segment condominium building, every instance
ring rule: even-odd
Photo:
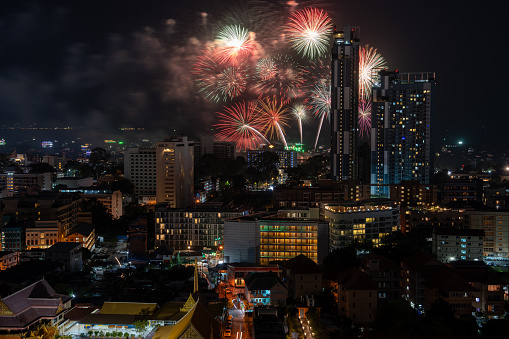
[[[354,241],[371,241],[376,246],[380,244],[383,238],[391,233],[399,230],[400,223],[399,206],[393,202],[373,199],[359,202],[346,203],[324,204],[324,211],[325,219],[329,225],[329,247],[331,251],[337,249],[348,246]]]
[[[51,192],[41,192],[38,196],[14,197],[6,198],[2,200],[3,207],[1,210],[2,215],[15,213],[17,220],[30,222],[39,221],[58,221],[59,225],[59,233],[65,236],[77,225],[77,220],[78,212],[82,204],[83,200],[76,195],[68,194],[63,194]]]
[[[359,53],[360,31],[358,27],[345,27],[343,31],[335,31],[333,35],[332,58],[331,91],[331,168],[332,180],[338,181],[343,180],[358,180],[358,174],[357,151],[358,127],[359,83]]]
[[[328,224],[318,219],[289,217],[287,212],[275,213],[264,212],[227,220],[225,222],[224,256],[226,262],[248,262],[260,264],[268,264],[273,261],[280,260],[289,260],[301,254],[320,264],[328,253]]]
[[[380,71],[381,82],[379,87],[373,89],[372,125],[371,152],[371,184],[396,184],[406,180],[416,180],[422,184],[431,184],[433,172],[431,137],[431,122],[435,107],[435,73],[404,73]],[[374,186],[373,194],[386,194],[384,186]]]
[[[0,191],[5,190],[9,192],[16,193],[21,190],[26,189],[33,188],[37,190],[42,190],[51,191],[52,187],[52,173],[20,173],[13,169],[15,168],[7,168],[5,173],[0,173]]]
[[[155,232],[156,236],[155,243],[156,247],[166,244],[173,249],[181,249],[211,247],[216,247],[222,244],[223,239],[224,219],[240,217],[248,212],[237,208],[229,208],[221,206],[216,206],[208,204],[198,204],[192,207],[186,208],[172,208],[168,205],[162,204],[156,208],[155,216],[156,220],[155,225]]]
[[[157,203],[167,203],[173,208],[182,208],[190,206],[194,203],[193,195],[194,185],[194,144],[184,136],[178,137],[167,138],[163,141],[156,143],[156,199]]]
[[[156,152],[155,148],[131,148],[126,150],[124,156],[124,177],[129,180],[130,180],[134,187],[134,193],[145,203],[155,203],[156,197]]]
[[[472,229],[483,230],[485,237],[484,236],[483,255],[485,261],[505,261],[509,262],[509,212],[496,210],[477,210],[475,211],[467,211],[466,213],[469,217],[469,227]]]
[[[168,138],[156,143],[155,148],[133,148],[129,149],[125,152],[124,163],[124,176],[132,182],[134,186],[134,191],[139,197],[142,202],[151,204],[160,203],[168,203],[174,208],[182,208],[192,205],[194,201],[193,197],[194,177],[194,144],[186,136]]]
[[[437,228],[433,230],[432,239],[432,251],[438,260],[444,263],[448,263],[452,261],[461,260],[470,260],[483,261],[484,230],[449,228]]]

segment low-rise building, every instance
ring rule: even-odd
[[[264,273],[273,272],[279,274],[279,267],[276,265],[257,265],[257,264],[241,262],[242,263],[231,263],[227,265],[227,286],[234,289],[234,293],[238,294],[240,293],[244,293],[245,287],[245,277],[251,274],[255,273],[259,273],[266,272]]]
[[[478,290],[454,272],[454,270],[448,269],[432,272],[430,272],[426,277],[426,279],[423,284],[424,290],[424,306],[425,310],[429,310],[433,304],[439,300],[441,300],[449,304],[454,313],[454,317],[462,319],[471,319],[472,315],[475,310],[473,306],[474,296]]]
[[[502,319],[505,313],[504,306],[504,281],[489,267],[482,261],[456,261],[449,264],[457,274],[478,290],[472,294],[474,298],[473,307],[476,312],[483,312],[487,319]]]
[[[378,304],[388,301],[396,300],[400,300],[401,298],[400,288],[401,278],[400,266],[391,260],[381,255],[370,253],[365,256],[364,261],[364,265],[361,270],[369,276],[374,282],[378,284]]]
[[[457,260],[483,260],[484,236],[484,230],[448,228],[437,228],[433,230],[432,239],[432,251],[438,260],[444,263],[448,263]]]
[[[350,318],[354,324],[366,324],[374,321],[377,306],[378,290],[378,286],[368,275],[356,268],[352,268],[339,274],[338,278],[338,306],[340,316]]]
[[[254,306],[281,305],[286,305],[287,291],[285,285],[278,276],[278,275],[272,272],[266,273],[252,273],[245,278],[246,285],[245,288],[245,296],[249,303]]]
[[[29,250],[32,249],[45,249],[50,247],[63,239],[63,236],[61,232],[61,227],[58,221],[56,220],[54,221],[36,221],[34,227],[30,227],[25,229],[26,237],[26,244],[25,248]]]
[[[19,264],[20,260],[20,252],[15,251],[15,252],[0,251],[0,270],[5,270],[15,266]]]
[[[57,262],[65,265],[66,270],[70,272],[74,272],[81,271],[83,267],[82,253],[81,249],[83,245],[81,243],[71,242],[58,242],[45,250],[45,259],[51,261]]]
[[[319,295],[322,289],[322,273],[317,263],[306,256],[302,254],[285,262],[286,285],[288,289],[288,296],[293,298],[296,300],[304,296]]]
[[[64,315],[71,306],[72,297],[65,295],[57,294],[44,278],[12,294],[2,298],[0,301],[1,308],[0,317],[0,333],[12,335],[16,334],[20,335],[32,327],[43,322],[48,322],[53,326],[58,327],[64,322]]]
[[[82,247],[87,249],[91,251],[95,246],[96,238],[95,227],[91,224],[84,222],[82,222],[75,227],[64,239],[65,242],[78,242],[82,243]]]

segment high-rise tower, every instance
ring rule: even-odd
[[[433,167],[431,140],[431,120],[434,115],[435,105],[434,95],[435,89],[435,73],[404,73],[381,71],[381,86],[373,89],[371,153],[371,184],[397,184],[403,181],[415,180],[423,184],[432,184]],[[373,194],[379,194],[386,195],[388,187],[373,189]]]
[[[332,52],[331,97],[331,168],[332,180],[336,181],[345,180],[358,180],[357,152],[358,126],[358,105],[359,97],[358,93],[359,79],[359,27],[345,27],[344,31],[335,31]]]

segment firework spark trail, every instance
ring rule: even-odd
[[[311,59],[319,57],[327,52],[333,28],[331,19],[325,11],[315,8],[308,7],[294,12],[290,17],[285,30],[289,37],[290,42],[293,48],[300,54]]]
[[[252,102],[241,102],[229,107],[225,107],[224,112],[217,112],[220,121],[214,126],[221,130],[216,135],[220,140],[227,141],[233,141],[237,143],[237,148],[239,151],[243,149],[246,150],[255,148],[263,141],[269,143],[267,139],[260,131],[264,127],[264,122],[257,112],[257,105]]]
[[[309,103],[309,109],[313,111],[315,115],[320,117],[320,121],[318,130],[317,135],[315,141],[314,149],[316,149],[319,137],[323,123],[325,117],[329,118],[329,114],[331,107],[331,85],[325,81],[320,81],[315,87],[311,93],[308,101]]]
[[[305,87],[309,90],[307,91],[312,91],[317,84],[322,83],[331,83],[331,67],[329,59],[320,58],[320,59],[311,60],[304,67],[305,83]]]
[[[377,53],[377,49],[376,49],[367,45],[361,47],[359,51],[359,94],[360,98],[365,99],[369,98],[371,96],[371,92],[373,85],[378,77],[378,73],[380,70],[387,69],[387,65],[384,59],[381,55]]]
[[[299,103],[299,104],[294,105],[291,110],[292,111],[292,115],[295,117],[298,122],[299,126],[300,138],[300,142],[302,145],[303,141],[303,137],[302,122],[306,120],[307,119],[306,108],[304,105]]]
[[[367,99],[369,100],[360,100],[359,107],[359,132],[361,139],[363,136],[368,137],[369,137],[369,132],[371,128],[371,114],[372,106],[371,99]]]
[[[238,64],[242,59],[250,54],[253,48],[252,42],[250,39],[250,35],[248,30],[238,25],[228,25],[223,27],[218,34],[217,39],[219,42],[219,47],[217,51],[220,63]]]
[[[286,147],[288,147],[285,136],[284,126],[289,127],[287,121],[289,120],[287,102],[286,100],[279,99],[275,96],[272,97],[266,97],[258,100],[259,107],[258,112],[264,122],[263,129],[265,135],[271,138],[275,135],[281,139]]]

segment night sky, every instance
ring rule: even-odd
[[[90,129],[128,127],[161,128],[191,135],[200,135],[215,122],[215,112],[222,108],[197,94],[190,70],[206,41],[213,39],[219,27],[217,23],[224,13],[231,10],[235,1],[199,1],[195,0],[169,1],[17,1],[0,2],[0,116],[3,125],[36,123],[46,125],[83,125]],[[301,5],[315,5],[328,11],[338,28],[349,24],[361,27],[361,43],[377,48],[392,70],[397,69],[401,72],[437,72],[437,113],[433,123],[434,139],[437,145],[462,139],[465,143],[505,149],[505,133],[509,118],[502,100],[508,71],[504,64],[508,30],[502,18],[504,11],[488,2],[477,3],[475,7],[464,1],[367,1],[305,1]],[[207,21],[203,22],[202,12],[207,13]],[[284,10],[284,0],[276,7]]]

